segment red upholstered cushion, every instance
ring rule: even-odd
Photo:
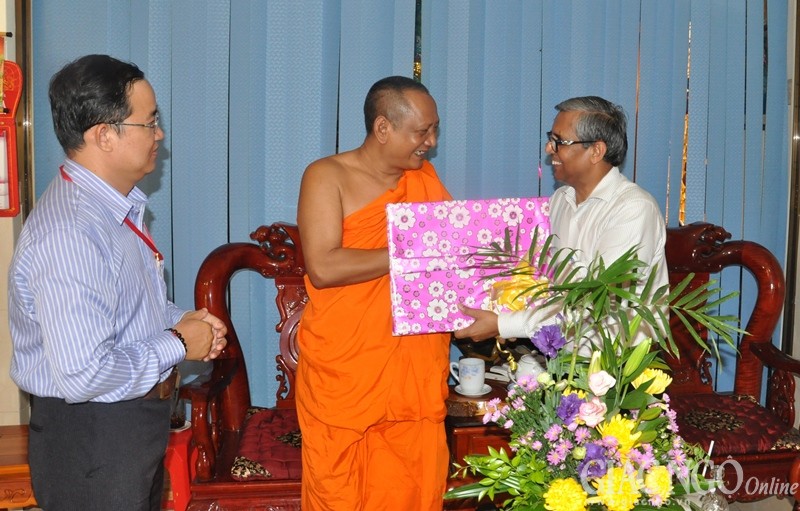
[[[260,409],[246,419],[242,431],[237,457],[231,472],[233,478],[239,480],[278,479],[301,479],[301,450],[299,446],[299,428],[296,411],[292,409]]]
[[[670,406],[676,411],[679,433],[687,442],[699,444],[707,451],[712,439],[714,443],[713,454],[741,454],[768,451],[774,447],[779,448],[785,446],[776,446],[781,438],[791,432],[792,428],[770,413],[747,396],[736,396],[710,394],[706,395],[683,396],[672,399]]]

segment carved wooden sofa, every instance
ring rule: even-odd
[[[230,243],[219,247],[206,257],[199,270],[195,287],[196,308],[204,307],[226,322],[228,346],[214,363],[211,375],[206,381],[181,388],[182,396],[192,401],[191,423],[196,459],[192,472],[190,511],[246,510],[300,510],[300,438],[295,406],[293,385],[298,353],[295,338],[299,318],[307,300],[303,278],[305,268],[296,225],[276,223],[270,226],[262,226],[250,235],[256,243]],[[241,270],[254,271],[273,281],[277,289],[277,304],[281,319],[277,327],[278,353],[275,358],[279,385],[274,409],[265,410],[251,409],[246,363],[230,314],[228,303],[228,284],[234,273]]]
[[[772,344],[772,337],[782,313],[785,289],[784,275],[776,258],[764,246],[748,241],[728,241],[731,235],[720,227],[705,223],[698,223],[668,230],[666,253],[671,284],[676,284],[693,272],[696,277],[686,293],[725,268],[740,268],[742,280],[754,279],[756,292],[747,323],[741,325],[749,334],[740,339],[735,365],[734,391],[726,393],[715,392],[712,371],[712,356],[699,350],[677,318],[672,318],[671,328],[681,354],[680,360],[673,358],[667,360],[673,371],[673,382],[668,391],[672,399],[671,404],[678,414],[680,433],[687,441],[701,444],[707,451],[713,439],[712,459],[718,464],[724,464],[725,480],[729,500],[754,501],[769,495],[787,493],[790,470],[800,455],[800,433],[792,427],[795,420],[794,391],[794,375],[800,374],[800,361],[790,358]],[[766,370],[766,395],[762,401],[762,384]],[[743,310],[740,315],[746,319],[749,311]]]

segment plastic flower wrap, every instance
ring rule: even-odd
[[[518,264],[510,278],[497,281],[492,284],[492,291],[493,301],[497,308],[512,311],[519,311],[524,310],[532,305],[527,291],[531,289],[535,289],[541,286],[546,286],[549,280],[526,261],[523,261]]]
[[[490,400],[483,423],[494,423],[510,431],[510,452],[489,448],[489,455],[467,455],[464,466],[457,465],[456,477],[470,473],[484,476],[481,481],[450,490],[444,498],[487,497],[507,493],[506,509],[562,511],[598,510],[627,511],[634,509],[682,509],[678,502],[682,495],[708,490],[711,482],[701,477],[709,458],[701,448],[686,444],[679,434],[674,412],[669,408],[669,369],[660,356],[665,351],[676,352],[668,325],[667,312],[684,319],[687,315],[732,345],[732,332],[741,331],[729,324],[736,318],[710,315],[715,290],[710,281],[689,301],[677,298],[692,276],[670,293],[667,287],[654,290],[653,273],[646,281],[640,277],[643,266],[632,249],[608,266],[599,258],[587,268],[574,267],[572,250],[551,251],[549,237],[540,255],[526,254],[517,262],[510,247],[493,247],[481,253],[502,278],[516,280],[502,289],[501,298],[556,309],[555,320],[535,333],[530,342],[547,360],[547,370],[536,377],[523,376],[510,386],[507,398]],[[694,339],[706,350],[707,346],[698,335]],[[520,276],[527,271],[531,278]]]

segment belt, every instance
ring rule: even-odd
[[[154,399],[163,400],[170,399],[173,397],[178,378],[178,372],[177,368],[174,368],[170,375],[163,381],[157,384],[145,395],[141,399],[151,400]]]

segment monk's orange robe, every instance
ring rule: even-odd
[[[446,412],[447,381],[449,358],[449,334],[391,336],[390,282],[387,275],[367,282],[328,289],[316,289],[306,277],[309,300],[300,323],[298,335],[300,351],[296,385],[297,408],[302,434],[302,507],[303,511],[332,510],[352,511],[441,509],[447,476],[448,454],[443,423]],[[370,249],[387,247],[386,203],[448,200],[450,196],[429,162],[420,169],[405,171],[396,189],[388,191],[360,210],[349,215],[343,221],[343,247]]]

